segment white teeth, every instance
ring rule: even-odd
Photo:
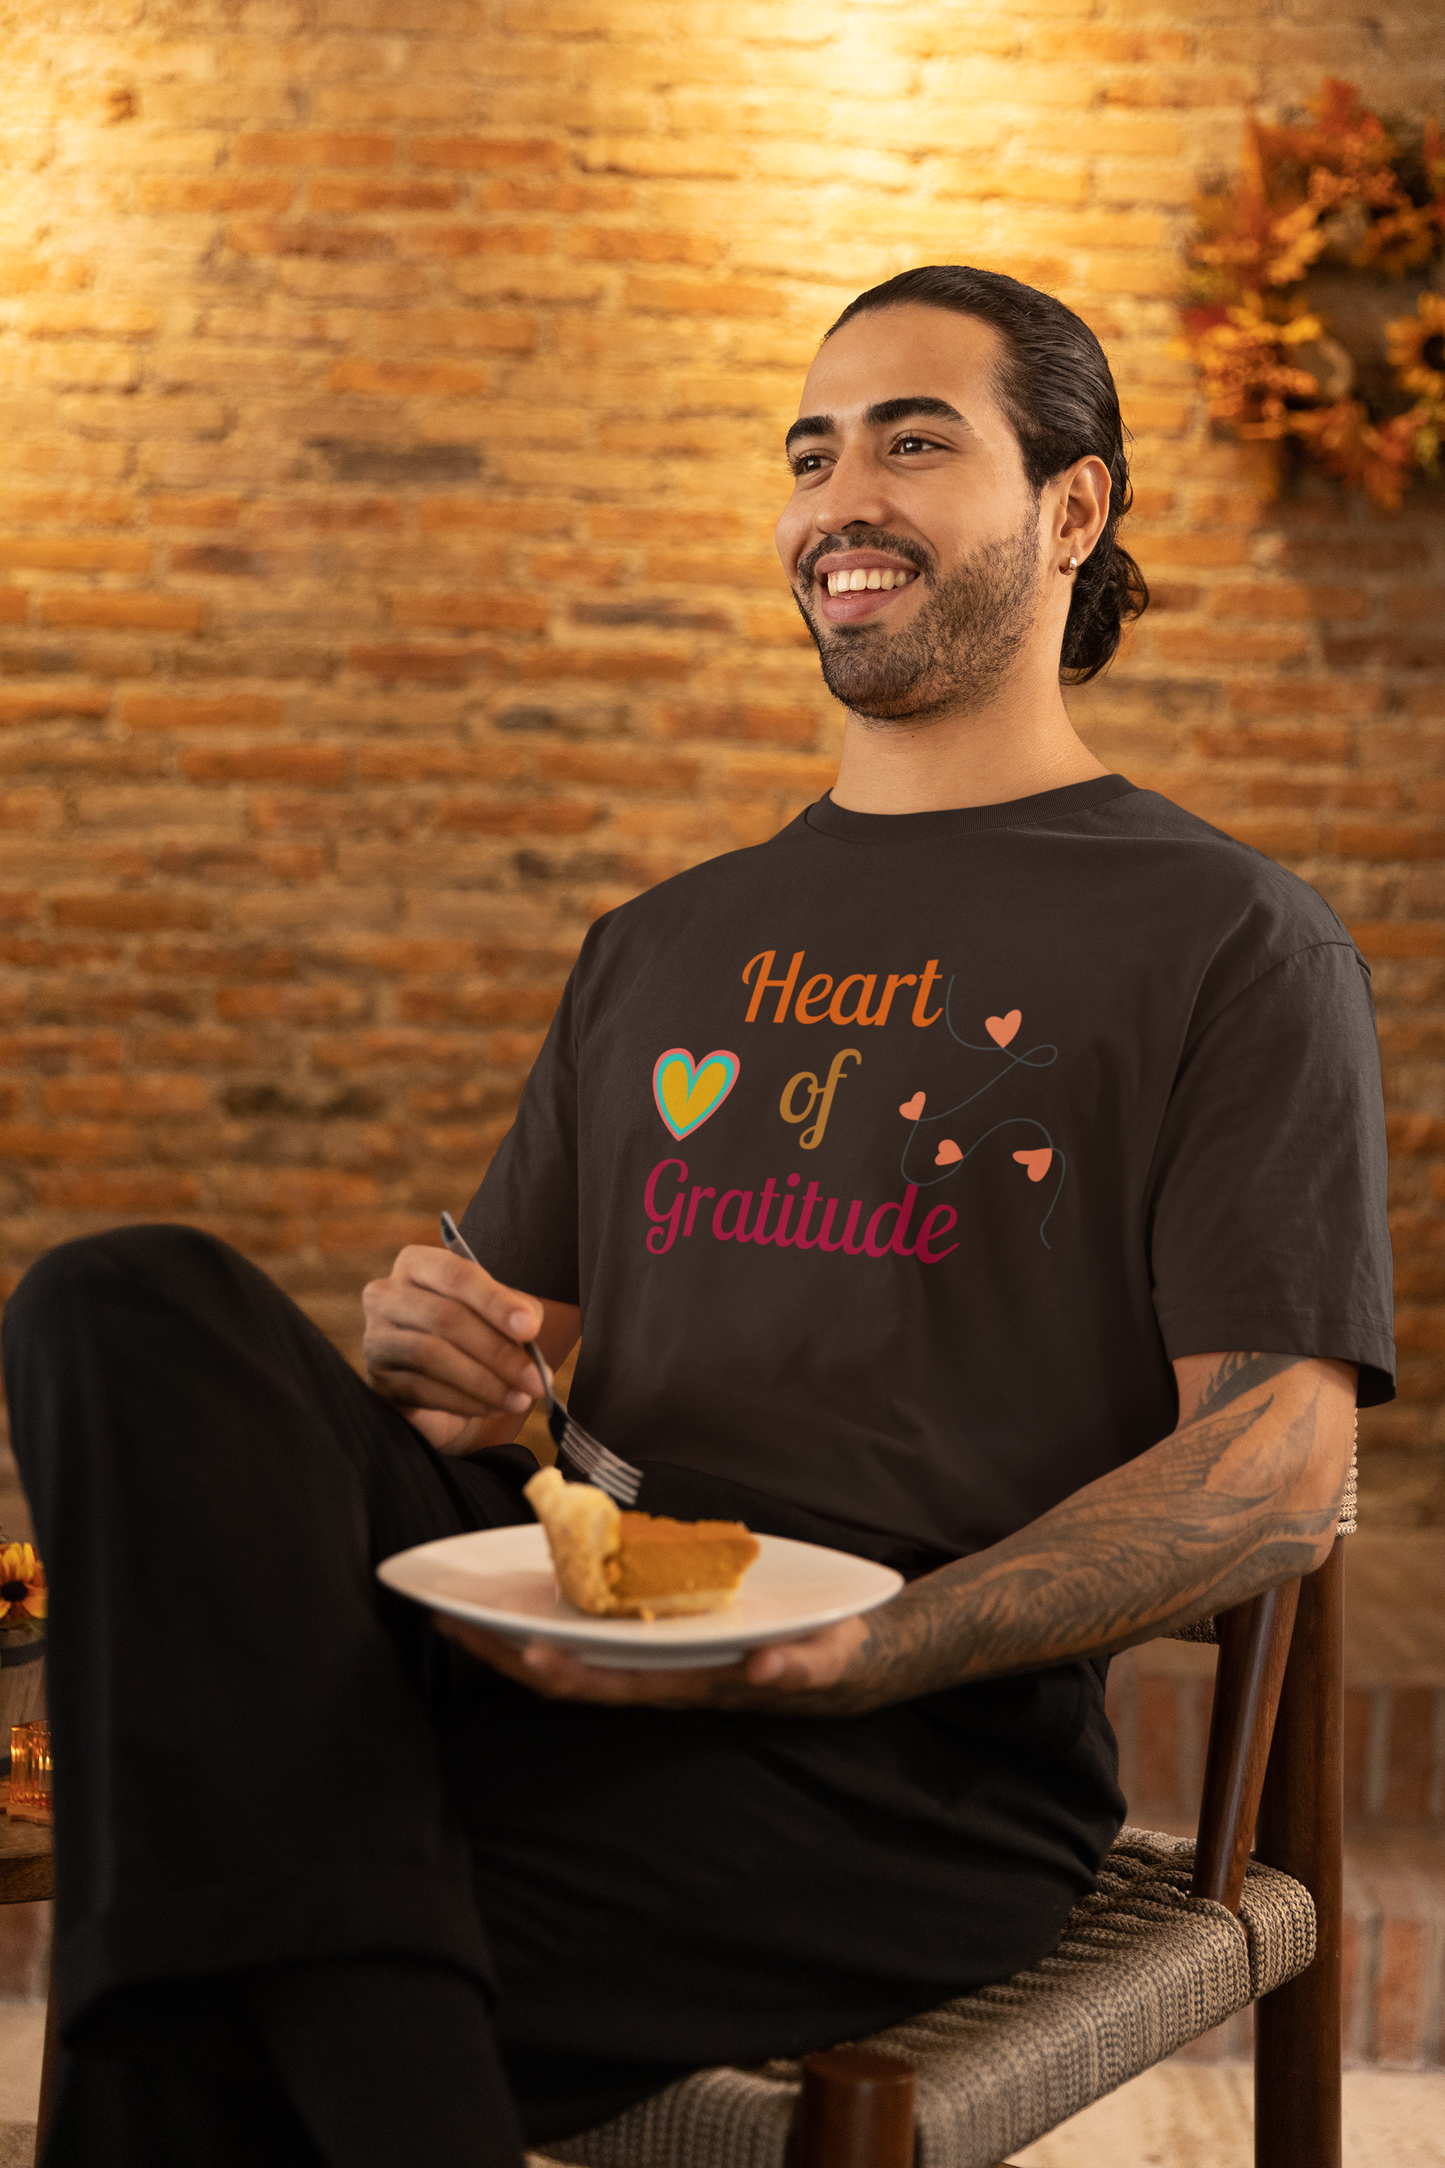
[[[915,577],[914,573],[902,570],[866,571],[859,569],[852,571],[826,575],[829,596],[866,591],[888,591],[905,586]]]

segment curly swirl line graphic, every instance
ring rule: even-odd
[[[968,1041],[952,1024],[951,999],[955,978],[951,975],[945,994],[944,1019],[951,1038],[965,1050],[1001,1056],[1003,1065],[971,1094],[935,1115],[921,1112],[914,1119],[899,1164],[904,1179],[921,1189],[938,1185],[953,1178],[986,1140],[1011,1126],[1024,1126],[1041,1138],[1057,1163],[1057,1178],[1051,1199],[1039,1225],[1039,1236],[1044,1248],[1052,1250],[1045,1231],[1059,1200],[1066,1176],[1067,1158],[1043,1123],[1032,1117],[1013,1116],[996,1123],[948,1165],[943,1173],[919,1177],[909,1172],[908,1160],[920,1128],[946,1122],[993,1088],[1003,1078],[1022,1068],[1044,1069],[1058,1060],[1058,1047],[1043,1043],[1017,1055],[993,1038],[986,1044]]]

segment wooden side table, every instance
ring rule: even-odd
[[[9,1780],[0,1784],[0,1904],[44,1901],[53,1897],[53,1828],[48,1824],[8,1819]],[[48,1999],[37,2124],[36,2162],[41,2160],[51,2112],[55,2057],[55,2006],[53,1996]]]

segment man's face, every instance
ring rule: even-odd
[[[859,316],[826,342],[810,369],[788,446],[795,488],[777,527],[777,546],[798,605],[817,643],[828,688],[856,714],[879,721],[915,722],[980,707],[1006,678],[1034,630],[1046,551],[1040,506],[1024,475],[1020,446],[994,395],[993,378],[1001,342],[990,326],[950,311],[908,304]]]

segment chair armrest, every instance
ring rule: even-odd
[[[1191,1894],[1219,1902],[1237,1914],[1252,1845],[1301,1586],[1295,1579],[1218,1616],[1219,1652]]]

